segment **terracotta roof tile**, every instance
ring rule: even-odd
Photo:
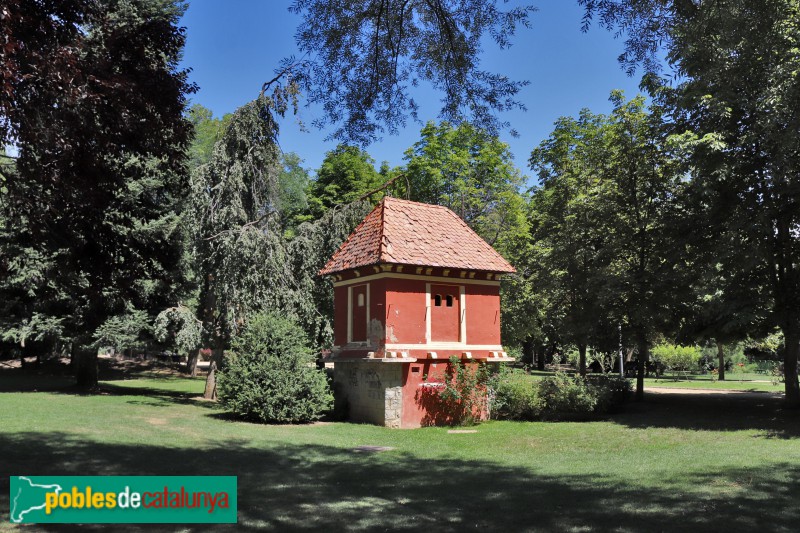
[[[466,269],[493,272],[515,272],[514,268],[452,211],[446,207],[415,202],[386,197],[356,228],[319,273],[324,275],[364,266],[387,263]]]

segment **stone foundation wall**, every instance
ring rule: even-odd
[[[356,422],[365,422],[399,429],[401,424],[402,408],[402,364],[379,362],[336,362],[334,368],[334,390],[337,397],[337,403],[346,401],[349,420]]]

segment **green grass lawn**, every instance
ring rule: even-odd
[[[745,391],[754,392],[775,392],[780,393],[784,391],[784,386],[783,382],[773,385],[770,381],[770,377],[758,374],[741,374],[729,373],[725,381],[712,381],[710,376],[706,374],[693,374],[685,376],[679,376],[678,380],[673,379],[673,375],[667,375],[660,378],[645,378],[645,388],[674,388]],[[529,375],[534,380],[554,374],[553,372],[532,370]]]
[[[9,529],[9,475],[238,475],[239,524],[216,529],[294,531],[476,530],[507,531],[630,531],[727,530],[797,531],[800,517],[800,413],[781,411],[779,397],[704,396],[699,394],[652,395],[603,421],[576,423],[530,423],[492,422],[479,425],[475,434],[448,434],[446,428],[399,430],[345,423],[322,423],[300,426],[271,426],[232,421],[210,403],[197,400],[204,381],[158,375],[104,382],[99,395],[79,395],[54,378],[37,388],[37,380],[0,372],[0,531]],[[167,527],[142,525],[125,530],[206,531],[208,526]],[[391,446],[395,450],[374,454],[355,453],[352,448],[361,445]],[[52,525],[42,530],[64,530]]]

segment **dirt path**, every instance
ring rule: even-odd
[[[657,394],[698,395],[731,395],[743,398],[752,398],[779,397],[783,396],[784,392],[760,391],[749,391],[722,389],[681,388],[673,387],[662,387],[650,386],[645,388],[645,392]]]

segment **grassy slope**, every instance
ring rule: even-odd
[[[653,531],[690,529],[796,531],[800,513],[800,427],[798,413],[780,412],[778,400],[769,395],[756,401],[732,397],[660,396],[604,421],[585,423],[527,423],[495,422],[479,425],[477,434],[454,435],[439,427],[405,431],[342,423],[301,426],[267,426],[229,421],[213,405],[192,398],[204,388],[201,380],[154,377],[105,383],[102,395],[77,395],[65,390],[0,393],[0,530],[8,529],[8,475],[82,474],[202,474],[239,475],[239,530],[346,530],[427,529],[442,531],[478,528],[486,530],[578,530]],[[390,445],[396,450],[373,455],[352,452],[355,445]],[[31,388],[27,382],[0,374],[0,390]],[[179,529],[205,532],[207,525]],[[152,531],[151,525],[131,529]]]

